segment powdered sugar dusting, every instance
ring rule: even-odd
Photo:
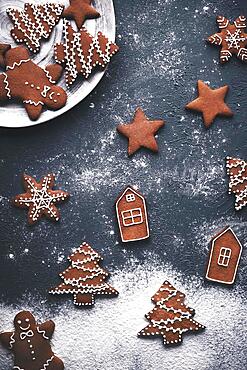
[[[238,352],[246,349],[247,338],[245,329],[247,322],[245,318],[246,301],[243,297],[241,290],[206,286],[202,279],[194,277],[185,280],[182,275],[171,266],[159,263],[154,259],[141,265],[137,265],[133,259],[121,270],[116,270],[111,277],[111,282],[120,292],[120,297],[104,300],[98,299],[93,310],[79,310],[74,308],[72,302],[61,298],[60,312],[50,317],[49,306],[35,297],[28,296],[14,307],[4,305],[0,306],[1,330],[11,328],[14,315],[21,309],[31,309],[41,321],[52,318],[57,325],[53,342],[55,352],[64,360],[66,369],[77,370],[82,367],[88,369],[127,370],[136,368],[138,363],[139,368],[146,370],[166,369],[171,368],[175,370],[201,370],[216,367],[224,369],[237,369],[244,368],[243,359],[238,357]],[[169,280],[177,288],[186,294],[186,304],[196,309],[195,319],[206,326],[206,330],[199,334],[184,336],[183,344],[179,347],[166,349],[162,342],[162,338],[148,340],[137,338],[137,332],[147,325],[144,315],[153,308],[150,298],[165,280]],[[9,369],[11,358],[5,351],[1,349],[0,356],[1,368],[5,370]],[[238,340],[236,341],[235,327],[238,327]],[[235,352],[231,351],[233,343]]]

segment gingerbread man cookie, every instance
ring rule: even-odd
[[[4,54],[4,63],[6,66],[6,72],[0,74],[0,101],[5,101],[14,99],[22,102],[31,120],[36,120],[40,117],[43,107],[55,110],[62,108],[66,104],[67,98],[67,93],[60,87],[55,85],[62,73],[62,67],[56,64],[50,65],[43,69],[30,60],[29,53],[22,45],[16,48],[8,49]]]
[[[64,370],[64,363],[53,353],[49,342],[53,334],[56,325],[51,320],[39,325],[37,324],[33,315],[27,311],[22,311],[16,315],[14,322],[15,332],[4,332],[0,334],[0,341],[3,346],[11,350],[14,355],[14,365],[13,369],[18,370]]]

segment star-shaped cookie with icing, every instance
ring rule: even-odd
[[[79,29],[81,28],[86,19],[94,19],[100,17],[100,13],[94,8],[91,6],[92,0],[70,0],[70,6],[66,8],[63,12],[63,16],[66,18],[75,20],[76,24]]]
[[[118,131],[129,139],[129,143],[128,152],[129,156],[133,155],[134,153],[142,147],[149,149],[154,152],[158,152],[158,145],[156,140],[155,135],[160,128],[164,126],[165,122],[162,120],[156,120],[152,121],[147,118],[145,114],[141,108],[137,108],[134,118],[132,122],[128,124],[121,124],[116,127]]]
[[[229,61],[231,57],[235,54],[237,58],[247,63],[247,35],[244,31],[247,25],[245,16],[240,16],[235,20],[233,24],[230,23],[228,19],[223,16],[218,16],[217,21],[220,31],[220,32],[214,34],[208,38],[208,42],[217,46],[221,46],[220,59],[221,63],[225,63]]]
[[[0,63],[6,67],[6,71],[0,74],[0,101],[5,101],[14,100],[22,102],[31,120],[36,120],[39,118],[44,107],[54,110],[57,110],[61,108],[66,104],[67,98],[67,94],[64,89],[56,84],[61,75],[63,70],[62,66],[55,64],[42,68],[33,62],[30,58],[28,50],[25,47],[21,46],[14,48],[4,47],[2,43],[0,50],[1,56]]]
[[[55,204],[65,200],[70,196],[67,192],[60,190],[52,190],[54,186],[55,182],[55,175],[49,174],[43,177],[40,182],[36,182],[35,179],[28,175],[24,174],[23,177],[23,183],[26,193],[18,195],[13,199],[13,204],[18,207],[23,208],[28,208],[28,220],[29,224],[33,224],[37,222],[43,215],[50,219],[57,222],[60,218],[60,213]]]

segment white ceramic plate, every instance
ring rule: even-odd
[[[85,98],[96,86],[104,75],[105,71],[95,71],[87,81],[79,77],[72,86],[68,89],[65,84],[64,75],[57,84],[64,88],[68,95],[67,105],[58,111],[44,110],[37,121],[31,121],[22,105],[13,103],[4,103],[0,102],[0,127],[17,128],[26,127],[39,124],[50,120],[60,115],[69,110]],[[92,4],[100,13],[101,17],[95,20],[87,20],[85,25],[91,34],[96,35],[100,29],[111,41],[115,41],[115,16],[113,2],[112,0],[95,0]],[[56,2],[68,6],[69,0],[43,0],[38,1],[26,0],[0,0],[0,43],[9,43],[14,47],[15,43],[9,32],[13,26],[9,18],[6,13],[6,8],[11,7],[16,7],[22,9],[25,2],[31,2],[36,4],[48,2]],[[53,54],[53,50],[54,44],[63,40],[63,23],[61,19],[59,24],[55,27],[49,40],[43,42],[40,51],[32,59],[41,66],[45,66],[54,63]],[[74,28],[77,29],[74,23]]]

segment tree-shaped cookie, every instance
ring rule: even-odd
[[[67,192],[60,190],[53,190],[55,183],[55,175],[49,174],[43,177],[39,183],[35,179],[28,175],[24,174],[23,177],[23,185],[25,189],[26,193],[18,195],[13,199],[13,204],[17,207],[24,208],[28,208],[28,221],[31,225],[37,222],[43,215],[50,219],[57,222],[60,218],[60,214],[56,204],[65,200],[70,196]]]
[[[68,0],[70,1],[70,5],[64,10],[63,15],[65,17],[69,19],[74,19],[78,28],[80,29],[87,18],[88,19],[92,19],[100,17],[100,15],[96,10],[95,8],[91,6],[92,0]]]
[[[59,275],[65,282],[50,290],[51,294],[74,294],[74,304],[78,306],[90,306],[94,305],[94,297],[98,295],[111,295],[115,296],[119,294],[115,289],[105,282],[106,278],[110,275],[104,269],[99,266],[99,262],[103,259],[97,252],[86,243],[84,242],[68,259],[72,265]]]
[[[42,324],[37,324],[33,315],[27,311],[22,311],[16,315],[14,322],[15,332],[2,332],[0,335],[0,341],[2,345],[13,352],[14,356],[14,369],[19,370],[64,370],[64,363],[54,354],[51,348],[50,341],[55,328],[54,322],[50,320]]]
[[[24,10],[21,11],[15,8],[8,8],[7,13],[13,23],[14,27],[11,31],[11,34],[17,43],[25,43],[30,50],[35,53],[39,51],[41,44],[42,39],[48,39],[50,36],[53,29],[59,21],[65,6],[53,3],[49,3],[41,5],[26,3],[24,6]]]
[[[15,48],[9,49],[2,53],[3,59],[3,63],[6,67],[6,72],[0,74],[0,101],[16,100],[22,102],[31,120],[37,120],[41,114],[43,107],[55,110],[62,108],[66,103],[67,99],[67,95],[63,88],[55,85],[61,75],[62,71],[62,67],[56,64],[48,66],[44,69],[37,65],[32,61],[30,59],[29,53],[25,47],[20,46]]]
[[[97,37],[93,37],[84,26],[79,32],[75,32],[68,20],[64,20],[64,43],[55,45],[54,52],[56,62],[65,66],[66,76],[66,85],[71,85],[80,74],[85,78],[89,77],[96,66],[103,68],[109,63],[111,58],[119,49],[117,45],[109,40],[100,32],[98,32]]]
[[[151,323],[137,334],[141,337],[143,336],[147,337],[154,336],[163,336],[164,344],[169,345],[176,345],[181,343],[183,334],[190,331],[202,331],[205,327],[194,320],[193,318],[195,311],[184,304],[185,295],[172,286],[169,282],[165,281],[157,293],[152,298],[153,303],[155,304],[155,308],[146,315],[146,317]]]
[[[247,62],[247,35],[244,31],[246,27],[246,16],[240,16],[235,20],[233,24],[230,23],[228,19],[223,16],[218,16],[217,21],[220,32],[214,34],[208,38],[208,42],[221,47],[220,58],[221,63],[225,63],[229,61],[231,57],[235,54],[241,61]]]
[[[230,178],[229,185],[229,194],[234,194],[236,198],[235,199],[235,208],[236,210],[240,210],[245,206],[247,205],[247,161],[237,158],[227,157],[226,162],[227,174],[228,174]]]

